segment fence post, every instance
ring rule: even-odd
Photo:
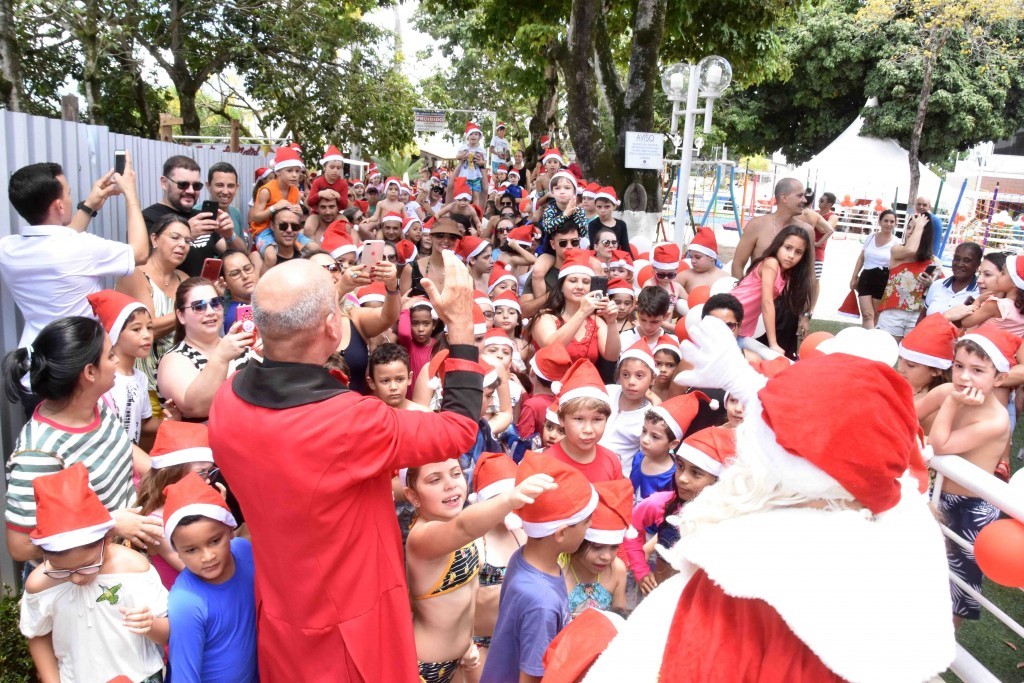
[[[159,118],[160,130],[160,140],[164,142],[173,142],[173,126],[182,124],[184,120],[180,117],[176,117],[165,113],[161,113]]]
[[[62,114],[62,120],[66,121],[77,122],[79,121],[79,98],[75,95],[66,95],[61,98]]]
[[[230,123],[231,127],[230,134],[229,151],[235,153],[239,152],[240,143],[239,140],[240,122],[233,118]]]

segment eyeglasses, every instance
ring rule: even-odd
[[[453,241],[457,240],[459,236],[454,234],[448,233],[439,233],[435,231],[435,232],[430,233],[434,240],[438,241],[442,240]]]
[[[655,276],[659,279],[665,280],[669,279],[673,279],[678,276],[678,272],[664,272],[658,271]]]
[[[248,275],[254,273],[255,269],[251,264],[238,269],[226,273],[226,278],[236,279],[242,276],[243,274]]]
[[[564,239],[558,240],[557,245],[561,248],[565,248],[570,245],[573,247],[577,247],[581,244],[581,240],[577,238],[575,239]]]
[[[168,181],[174,184],[181,191],[185,191],[190,188],[197,193],[203,189],[203,183],[198,181],[175,181],[168,179]]]
[[[397,264],[398,260],[397,255],[393,254],[389,255],[384,254],[381,259],[390,263],[394,263]]]
[[[506,201],[502,201],[499,205],[503,207],[511,207],[513,206],[512,202]]]
[[[493,311],[489,311],[487,312],[483,312],[483,315],[485,319],[489,320],[493,320],[495,315]]]
[[[499,214],[501,219],[514,219],[515,215],[514,212],[503,212]]]
[[[283,232],[298,232],[301,228],[300,223],[282,222],[277,224],[276,223],[276,227]]]
[[[208,483],[219,471],[219,467],[213,467],[209,469],[197,472],[198,475],[204,479]]]
[[[343,272],[344,268],[336,263],[334,264],[322,264],[322,267],[330,273],[332,274],[336,273]]]
[[[97,564],[89,565],[73,569],[44,569],[43,573],[47,576],[54,579],[65,579],[71,577],[74,573],[85,576],[97,574],[102,567],[105,547],[101,542],[101,547],[99,561]]]
[[[734,332],[738,330],[740,326],[740,324],[736,322],[733,322],[723,321],[730,330],[734,331]]]
[[[178,310],[192,309],[191,310],[196,313],[204,313],[209,306],[214,310],[221,310],[223,306],[223,301],[219,298],[213,298],[208,300],[199,300],[183,306]]]
[[[614,247],[618,246],[618,240],[610,240],[606,239],[601,241],[600,239],[599,244],[604,247]]]

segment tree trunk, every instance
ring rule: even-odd
[[[17,45],[14,6],[13,0],[0,0],[0,97],[5,108],[12,111],[23,111],[24,97],[20,72],[20,57]]]
[[[181,129],[182,135],[200,135],[201,123],[196,104],[197,95],[200,85],[188,79],[180,83],[175,82],[180,108],[180,115],[182,119]]]
[[[638,0],[634,16],[632,46],[626,87],[622,102],[622,116],[616,120],[616,144],[615,157],[624,169],[626,131],[652,132],[654,123],[654,90],[658,82],[658,55],[663,39],[667,0]],[[627,182],[639,181],[647,192],[647,212],[656,212],[661,210],[661,195],[658,171],[643,171],[626,169]]]
[[[87,107],[86,120],[91,124],[103,123],[104,119],[102,111],[99,66],[101,56],[97,2],[88,2],[81,20],[69,22],[68,28],[76,35],[83,51],[83,62],[82,85]]]
[[[530,138],[535,143],[528,148],[523,158],[527,168],[532,169],[539,159],[539,141],[541,136],[548,133],[557,121],[558,89],[558,71],[553,61],[549,61],[544,70],[544,82],[545,88],[543,94],[538,97],[529,127]],[[551,49],[552,54],[556,49]]]
[[[595,66],[595,53],[596,27],[601,5],[597,0],[573,0],[567,34],[567,50],[560,64],[564,80],[568,106],[568,128],[577,160],[586,177],[609,178],[614,177],[618,170],[601,134],[598,112],[597,76]]]
[[[933,73],[936,62],[944,46],[946,36],[934,36],[925,42],[925,53],[918,107],[911,135],[908,153],[908,159],[910,174],[910,184],[908,196],[908,221],[911,209],[916,200],[920,179],[920,148],[932,86]]]
[[[140,62],[133,57],[134,41],[128,36],[122,42],[120,49],[115,51],[114,58],[123,70],[131,75],[132,85],[131,89],[140,118],[141,127],[149,138],[157,138],[159,133],[159,125],[158,116],[154,115],[147,97],[148,87],[141,73]]]

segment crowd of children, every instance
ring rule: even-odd
[[[352,327],[328,367],[350,386],[398,411],[437,411],[443,402],[447,331],[427,293],[444,287],[441,252],[452,250],[475,282],[473,333],[483,373],[483,399],[474,446],[443,461],[394,473],[392,492],[405,539],[405,565],[420,681],[541,681],[549,647],[564,627],[593,609],[626,614],[676,571],[663,557],[680,539],[680,512],[732,464],[744,418],[744,401],[718,387],[691,387],[680,381],[688,332],[706,316],[720,319],[757,371],[770,375],[789,365],[775,336],[776,305],[800,312],[810,304],[815,248],[801,227],[783,227],[738,283],[722,267],[713,230],[701,228],[686,248],[629,239],[625,224],[614,215],[616,191],[578,178],[555,148],[546,145],[537,175],[513,167],[503,128],[489,145],[498,163],[488,168],[480,128],[470,124],[453,173],[429,172],[413,187],[371,171],[365,182],[342,179],[343,157],[331,146],[307,197],[298,192],[302,163],[296,150],[284,146],[253,197],[251,270],[264,272],[283,259],[274,236],[275,216],[285,210],[305,219],[297,240],[310,260],[330,271]],[[18,399],[23,375],[42,402],[8,458],[6,519],[12,555],[28,561],[20,623],[42,680],[258,681],[254,554],[241,509],[219,471],[205,423],[183,417],[171,401],[154,417],[146,374],[134,366],[151,354],[154,321],[145,304],[109,289],[88,296],[100,324],[79,316],[53,321],[28,348],[8,353],[3,369],[9,397]],[[1006,464],[1024,358],[1024,259],[991,252],[980,261],[979,296],[920,319],[900,342],[897,372],[909,383],[922,431],[936,453],[960,455],[991,474]],[[945,481],[940,510],[948,525],[970,541],[999,511],[956,483]],[[949,567],[968,584],[980,589],[981,573],[970,551],[951,544]],[[321,224],[316,207],[321,197],[362,215]],[[245,286],[217,283],[238,309],[258,287],[258,272]],[[977,601],[953,586],[956,618],[978,618]],[[357,265],[368,239],[387,243],[377,262]],[[365,325],[358,316],[386,307],[392,323]],[[244,254],[237,252],[231,273],[250,268]],[[254,361],[259,362],[258,332],[251,329]]]

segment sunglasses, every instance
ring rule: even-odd
[[[662,272],[658,271],[660,272],[656,272],[656,277],[659,279],[665,280],[669,279],[673,279],[678,276],[678,272]]]
[[[513,206],[512,202],[506,201],[502,201],[501,203],[500,201],[500,206],[505,207],[511,207]]]
[[[198,181],[175,181],[168,179],[168,181],[174,184],[181,191],[185,191],[191,187],[193,191],[197,192],[201,191],[203,187],[203,183]]]
[[[510,227],[500,227],[496,229],[499,234],[507,234],[511,232],[512,228]]]
[[[336,273],[343,272],[343,268],[337,264],[322,264],[322,267],[330,273],[332,274]]]
[[[281,222],[276,225],[277,228],[283,232],[296,232],[300,231],[301,227],[299,223]]]
[[[500,218],[503,219],[514,219],[515,216],[513,212],[503,212],[501,213],[500,214]]]
[[[398,260],[397,255],[394,254],[390,255],[383,255],[381,259],[390,263],[394,263],[397,264]]]
[[[214,310],[221,310],[223,306],[223,301],[219,298],[213,298],[208,300],[199,300],[183,306],[178,310],[192,309],[191,310],[196,313],[204,313],[209,306]]]
[[[74,573],[85,576],[97,574],[102,567],[105,547],[102,543],[99,561],[97,564],[85,566],[73,569],[44,569],[43,573],[47,576],[54,579],[65,579],[71,577]]]
[[[565,248],[571,245],[573,247],[577,247],[581,244],[581,240],[577,238],[575,239],[562,239],[557,241],[557,245],[561,248]]]
[[[607,239],[599,241],[599,244],[604,247],[614,247],[618,246],[618,240],[609,240]]]
[[[733,331],[737,331],[739,329],[740,325],[739,323],[735,322],[731,322],[723,321],[729,329]]]

